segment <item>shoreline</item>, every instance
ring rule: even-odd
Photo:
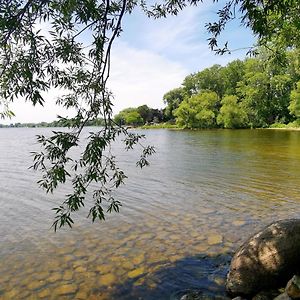
[[[293,131],[300,131],[300,127],[287,127],[285,128],[261,128],[263,129],[278,130]]]

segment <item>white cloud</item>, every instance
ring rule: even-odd
[[[152,52],[145,50],[136,49],[129,46],[125,43],[118,43],[113,51],[112,60],[112,67],[109,87],[113,92],[115,96],[115,107],[114,111],[117,112],[126,107],[133,107],[145,104],[154,108],[163,108],[163,103],[162,98],[165,93],[171,89],[180,85],[184,77],[188,74],[188,70],[181,65]]]
[[[9,107],[14,113],[16,116],[11,119],[0,120],[0,123],[7,124],[20,122],[21,123],[28,123],[33,122],[31,123],[43,122],[43,121],[47,122],[51,122],[57,119],[57,115],[66,116],[70,116],[70,112],[60,106],[56,105],[56,99],[59,95],[59,93],[53,89],[44,97],[45,101],[44,106],[39,105],[33,106],[31,102],[27,102],[23,99],[19,99],[10,104]]]

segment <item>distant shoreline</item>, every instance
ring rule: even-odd
[[[248,129],[252,128],[241,128],[237,129],[231,128],[230,129],[226,128],[186,128],[180,127],[175,124],[161,123],[156,124],[137,126],[133,126],[125,125],[123,126],[129,129],[159,129],[182,130],[189,130],[193,131],[202,130],[233,130]],[[0,124],[0,129],[5,128],[68,128],[68,126],[63,126],[63,124],[59,124],[58,122],[54,122],[50,123],[43,122],[41,123],[23,123],[12,124],[8,125]],[[265,130],[264,129],[270,130],[293,131],[300,131],[300,127],[290,127],[278,127],[256,128],[251,129]],[[99,122],[101,124],[93,123],[89,124],[84,127],[98,127],[103,125]]]

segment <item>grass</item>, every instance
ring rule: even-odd
[[[296,120],[287,124],[281,123],[276,123],[272,124],[269,128],[274,129],[285,129],[294,130],[292,129],[300,130],[300,120]]]
[[[141,126],[142,129],[159,129],[163,128],[174,129],[182,129],[175,124],[165,123],[158,123],[160,124],[146,125]]]

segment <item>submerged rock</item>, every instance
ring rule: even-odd
[[[64,284],[58,287],[54,290],[54,293],[57,295],[66,295],[75,293],[77,290],[77,286],[75,284],[71,283],[67,284]]]
[[[300,269],[300,219],[292,219],[290,220],[283,220],[273,223],[252,237],[241,246],[232,259],[229,272],[227,276],[226,289],[232,295],[252,295],[264,289],[269,289],[286,283],[288,279]]]
[[[279,292],[278,290],[274,289],[275,290],[262,291],[255,295],[252,299],[253,300],[268,300],[273,299],[278,296]]]
[[[140,267],[140,268],[135,269],[129,272],[128,275],[129,278],[135,278],[139,276],[144,274],[144,267]]]
[[[99,283],[102,287],[102,285],[106,286],[110,286],[115,283],[116,279],[115,275],[114,275],[110,273],[108,274],[106,274],[99,277]]]
[[[295,275],[287,284],[285,291],[290,298],[295,299],[300,299],[300,277]]]
[[[223,239],[222,235],[218,234],[212,234],[208,236],[208,240],[207,241],[208,245],[214,245],[222,243]]]
[[[180,297],[180,300],[230,300],[230,298],[220,295],[215,295],[200,291],[187,291],[185,294]]]

